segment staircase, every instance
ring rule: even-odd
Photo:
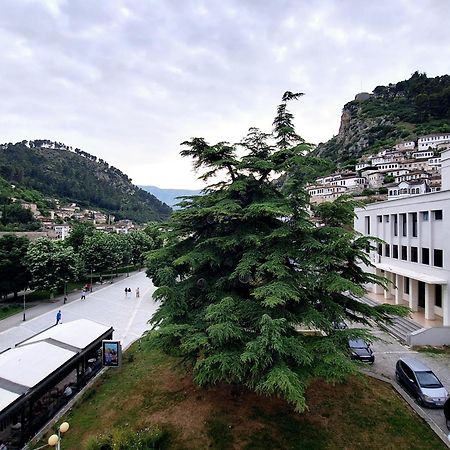
[[[407,336],[413,332],[423,328],[421,325],[410,319],[402,317],[395,316],[391,316],[391,322],[383,322],[377,325],[384,330],[403,343],[407,343]],[[380,304],[373,300],[366,297],[361,297],[356,299],[370,306],[375,306]]]

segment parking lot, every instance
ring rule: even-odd
[[[372,348],[375,354],[375,363],[367,369],[377,374],[389,379],[395,383],[395,366],[398,359],[403,356],[411,356],[419,360],[432,369],[447,390],[450,391],[450,354],[434,354],[427,352],[417,352],[402,344],[388,334],[383,331],[378,329],[373,329],[373,335],[381,339],[372,343]],[[444,414],[442,409],[437,409],[421,408],[427,415],[447,436],[450,432],[446,426]]]

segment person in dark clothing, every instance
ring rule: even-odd
[[[58,325],[61,320],[62,316],[61,310],[58,310],[57,314],[56,315],[56,325]]]

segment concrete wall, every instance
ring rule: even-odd
[[[408,337],[408,345],[413,346],[428,346],[426,345],[435,346],[450,345],[450,327],[434,327],[432,328],[423,328],[412,333]]]

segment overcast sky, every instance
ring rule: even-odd
[[[407,79],[416,69],[433,76],[450,73],[450,0],[337,0],[333,1],[245,0],[0,0],[0,142],[14,142],[25,139],[47,138],[78,147],[107,161],[129,175],[135,184],[151,184],[166,188],[196,188],[200,185],[191,169],[191,161],[179,157],[180,142],[196,135],[211,141],[238,141],[252,125],[269,132],[276,107],[284,90],[299,91],[307,94],[291,106],[297,130],[308,142],[319,143],[337,134],[342,106],[360,91],[370,91],[378,85]]]

